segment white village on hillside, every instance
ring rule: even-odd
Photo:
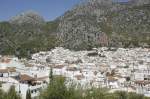
[[[35,97],[39,95],[41,89],[46,88],[49,82],[49,73],[51,68],[53,68],[53,74],[57,76],[65,76],[67,84],[74,82],[78,86],[83,88],[98,87],[105,87],[110,89],[110,93],[118,90],[120,91],[135,92],[150,97],[150,48],[126,48],[128,49],[120,48],[108,48],[104,47],[98,48],[94,48],[90,51],[72,51],[65,49],[61,47],[57,47],[50,51],[45,52],[41,52],[33,54],[31,60],[19,59],[13,56],[0,56],[0,82],[2,82],[1,86],[0,86],[3,90],[7,91],[12,84],[16,87],[16,91],[21,94],[21,96],[25,99],[27,90],[30,89],[32,97]]]

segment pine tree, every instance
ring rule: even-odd
[[[53,80],[53,68],[51,66],[50,68],[49,79],[51,83]]]
[[[0,99],[5,99],[6,97],[5,98],[6,93],[1,89],[0,90]]]
[[[0,87],[2,87],[2,82],[0,82]]]
[[[26,93],[26,99],[33,99],[31,97],[31,93],[29,89],[28,89]]]
[[[15,86],[11,86],[7,94],[8,94],[7,97],[7,99],[21,99],[20,95],[16,93],[18,92],[15,91]]]

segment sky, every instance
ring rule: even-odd
[[[53,20],[58,17],[62,15],[65,12],[70,9],[75,5],[77,4],[82,0],[0,0],[0,21],[6,21],[10,19],[11,17],[15,16],[20,13],[23,12],[30,10],[36,11],[38,13],[42,16],[43,16],[45,20]],[[125,0],[120,0],[123,1],[127,1]]]
[[[38,13],[42,16],[47,20],[52,20],[63,14],[65,14],[63,13],[70,9],[75,5],[81,1],[79,0],[0,0],[0,21],[5,21],[18,14],[22,12],[24,12],[30,10],[36,11]]]

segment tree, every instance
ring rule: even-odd
[[[121,91],[117,91],[116,93],[115,91],[116,97],[117,95],[119,99],[127,99],[128,94],[126,93],[128,92]]]
[[[133,93],[128,93],[128,99],[144,99],[144,96],[142,95],[137,94],[132,92]]]
[[[2,87],[2,82],[0,82],[0,87]]]
[[[15,91],[15,86],[11,86],[7,94],[8,94],[6,99],[21,99],[20,95]]]
[[[47,89],[42,92],[41,91],[40,99],[67,99],[65,98],[67,91],[67,89],[64,82],[65,82],[65,79],[62,77],[56,77],[54,78],[52,83],[49,83],[48,87],[47,88]]]
[[[26,93],[26,99],[33,99],[31,97],[31,93],[29,89],[28,89]]]
[[[68,84],[66,85],[65,77],[59,76],[53,76],[53,72],[51,67],[49,77],[51,82],[49,83],[47,88],[41,91],[40,95],[38,99],[150,99],[150,98],[144,97],[143,95],[139,95],[135,93],[130,93],[122,91],[118,91],[114,93],[109,93],[109,90],[106,88],[96,88],[84,89],[75,85],[73,84],[75,83],[72,83],[68,85]],[[30,98],[25,98],[28,99],[32,99]]]
[[[93,88],[89,89],[85,91],[86,93],[85,92],[86,96],[85,95],[84,99],[109,99],[111,98],[106,98],[104,97],[108,97],[109,94],[107,89],[103,88],[105,89],[101,88]]]
[[[53,69],[54,68],[50,67],[50,71],[49,76],[50,84],[53,80]]]
[[[115,74],[115,70],[112,70],[111,72],[111,76],[114,76]]]
[[[3,90],[0,89],[0,99],[5,99],[7,95],[6,94]]]

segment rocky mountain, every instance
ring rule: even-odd
[[[145,4],[149,4],[150,2],[149,0],[130,0],[131,3],[138,6],[141,5]]]
[[[127,2],[116,2],[112,0],[88,0],[84,2],[83,2],[67,12],[62,16],[60,17],[60,21],[58,29],[58,36],[59,38],[62,42],[62,46],[73,49],[86,49],[98,46],[105,46],[126,47],[132,47],[143,46],[147,47],[150,46],[150,1],[148,0],[130,0]]]
[[[74,7],[53,21],[47,22],[37,13],[33,11],[28,11],[20,14],[12,18],[7,22],[0,22],[0,54],[14,54],[22,56],[28,56],[28,54],[42,50],[48,50],[56,46],[60,46],[71,49],[75,50],[79,50],[90,49],[94,47],[104,46],[113,47],[150,47],[150,0],[130,0],[127,2],[116,2],[119,0],[85,0]],[[46,12],[49,13],[51,12]]]
[[[11,18],[9,22],[12,24],[16,24],[20,25],[25,24],[40,25],[43,25],[45,22],[44,18],[37,13],[33,11],[28,11],[23,13],[22,13],[12,18]]]
[[[56,37],[53,35],[56,29],[55,27],[57,26],[57,21],[53,22],[45,22],[45,20],[40,15],[35,12],[31,11],[29,11],[19,14],[11,19],[7,22],[0,22],[0,54],[15,54],[22,57],[27,56],[28,56],[28,54],[36,52],[42,50],[48,50],[54,47],[55,45]]]

